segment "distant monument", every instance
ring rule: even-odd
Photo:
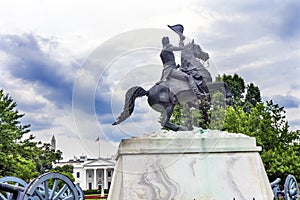
[[[56,140],[54,135],[53,134],[51,141],[51,150],[52,148],[55,152],[56,148]]]

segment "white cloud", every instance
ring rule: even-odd
[[[35,35],[41,51],[45,53],[45,57],[28,54],[36,59],[45,59],[53,64],[46,63],[54,72],[70,86],[75,83],[72,106],[55,95],[68,91],[63,88],[59,91],[36,82],[13,76],[7,69],[9,62],[20,62],[20,54],[15,58],[0,49],[0,86],[13,96],[19,106],[20,110],[24,110],[27,121],[42,128],[51,125],[50,127],[33,131],[38,139],[49,142],[53,133],[57,138],[58,146],[65,152],[65,159],[76,154],[86,153],[97,155],[97,144],[93,141],[99,134],[109,134],[114,139],[151,130],[159,129],[158,114],[147,105],[146,98],[137,99],[135,111],[130,119],[117,127],[112,127],[110,121],[122,111],[125,92],[132,86],[138,85],[147,90],[160,78],[161,68],[158,50],[161,46],[161,37],[168,34],[175,45],[178,41],[178,36],[167,30],[167,24],[182,23],[185,27],[185,35],[195,39],[210,55],[213,61],[209,69],[214,75],[226,73],[237,73],[244,78],[246,82],[254,82],[261,90],[262,96],[283,95],[300,96],[299,69],[298,65],[300,56],[298,26],[287,27],[292,22],[298,8],[293,1],[283,2],[273,1],[269,2],[255,1],[233,1],[229,4],[224,0],[212,1],[203,0],[173,1],[101,1],[96,0],[88,1],[40,1],[36,0],[22,1],[1,1],[0,10],[0,33],[18,36],[26,35]],[[296,109],[287,109],[288,120],[300,120]],[[155,28],[151,34],[133,34],[138,28]],[[107,141],[107,153],[110,148],[114,142]],[[75,125],[79,126],[77,131]]]

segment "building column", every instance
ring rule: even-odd
[[[83,169],[83,179],[82,186],[81,186],[83,190],[86,190],[87,189],[86,176],[86,169]]]
[[[101,172],[101,192],[100,196],[103,197],[104,197],[104,169],[101,168],[100,170]],[[103,169],[103,174],[102,172]]]
[[[93,188],[95,189],[99,188],[96,186],[98,186],[97,181],[97,169],[93,169],[94,171],[94,178],[93,176],[94,180],[94,184]]]
[[[104,181],[103,185],[104,189],[107,189],[108,188],[107,177],[107,168],[104,168],[104,175],[103,173],[104,177]]]

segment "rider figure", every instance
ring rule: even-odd
[[[162,82],[171,77],[177,79],[187,81],[193,92],[197,97],[197,98],[201,98],[202,94],[203,96],[204,94],[200,92],[195,82],[193,77],[179,70],[177,70],[178,66],[176,65],[175,58],[173,51],[180,51],[184,48],[183,41],[186,38],[181,34],[180,33],[180,38],[179,47],[171,45],[168,37],[163,37],[162,39],[162,43],[163,47],[160,54],[164,69],[163,70],[161,80],[157,83],[155,84],[158,84]]]

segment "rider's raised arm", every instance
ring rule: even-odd
[[[184,49],[184,46],[173,46],[172,44],[168,44],[165,48],[166,50],[173,51],[180,51]]]
[[[181,35],[180,33],[179,38],[180,36],[179,47],[183,47],[182,48],[184,47],[184,43],[185,37],[182,33]]]
[[[180,51],[184,49],[185,48],[183,40],[185,39],[185,36],[181,35],[180,36],[179,46],[174,46],[171,44],[170,43],[167,47],[168,50],[173,51]]]

